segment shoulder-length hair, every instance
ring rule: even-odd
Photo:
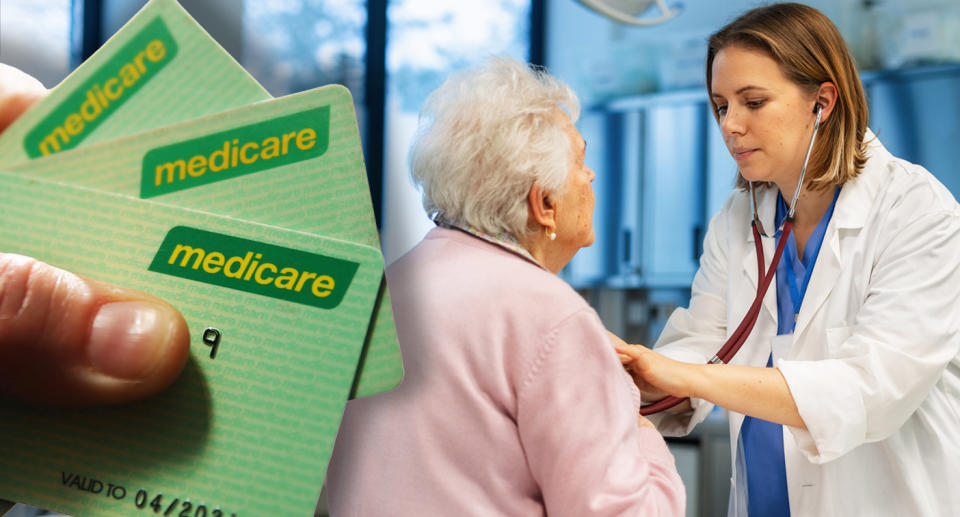
[[[573,149],[555,114],[558,108],[564,109],[573,122],[579,117],[580,105],[573,91],[566,85],[543,71],[509,58],[492,57],[481,65],[455,74],[429,96],[420,113],[420,126],[409,156],[411,177],[422,193],[422,204],[428,216],[454,224],[466,223],[490,234],[506,233],[516,238],[528,234],[528,194],[534,183],[538,183],[547,195],[563,193]]]
[[[715,116],[719,122],[717,106],[712,97],[712,66],[717,53],[726,47],[735,46],[765,52],[777,62],[785,76],[812,96],[823,82],[831,82],[836,86],[838,95],[836,105],[830,117],[822,123],[809,162],[807,187],[812,189],[827,188],[842,184],[860,173],[866,161],[866,145],[864,141],[868,117],[868,107],[856,66],[842,37],[836,27],[823,13],[812,7],[796,3],[782,3],[756,8],[745,13],[709,37],[706,65],[706,85]],[[747,188],[747,181],[738,174],[737,187]]]

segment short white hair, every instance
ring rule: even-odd
[[[568,86],[539,68],[534,68],[507,57],[491,57],[479,66],[456,73],[429,96],[420,113],[420,126],[410,153],[411,180],[421,189],[423,206],[428,216],[453,224],[469,224],[484,232],[519,237],[529,232],[527,196],[532,185],[538,183],[547,195],[563,193],[572,152],[569,139],[556,117],[555,109],[563,109],[572,121],[576,121],[580,111],[579,100]]]

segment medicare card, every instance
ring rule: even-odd
[[[375,250],[378,245],[352,102],[347,91],[336,86],[228,112],[223,111],[270,98],[265,91],[172,0],[153,0],[97,53],[0,138],[5,167],[18,163],[18,175],[46,178],[271,225],[353,243]],[[326,276],[307,271],[294,278],[261,250],[237,249],[235,254],[207,249],[188,239],[212,238],[203,228],[184,226],[169,230],[171,264],[197,265],[196,275],[207,277],[207,269],[243,275],[249,286],[298,290],[331,293]],[[381,280],[375,307],[357,327],[367,339],[352,362],[328,363],[317,370],[338,369],[326,391],[362,396],[390,389],[400,381],[402,370],[389,301]],[[83,413],[60,414],[61,433],[46,432],[9,461],[37,466],[48,464],[61,448],[72,448],[71,432],[82,438],[93,432],[101,445],[78,442],[92,456],[111,456],[117,464],[144,462],[142,454],[123,459],[129,451],[152,450],[153,438],[129,427],[124,410],[97,410],[117,420],[112,428]],[[61,470],[61,486],[76,488],[76,494],[65,494],[49,486],[49,470],[5,468],[8,477],[0,487],[0,496],[82,515],[112,515],[81,500],[89,493],[106,491],[115,498],[144,479],[142,472],[128,478],[126,468],[109,481],[90,473]],[[151,493],[145,486],[131,492],[135,509],[173,515],[231,515],[212,496],[199,503],[195,496],[169,498],[170,492]],[[191,360],[179,384],[218,378],[227,374],[203,359],[216,360],[223,335],[216,326],[193,337]],[[164,486],[195,494],[211,493],[191,490],[197,481],[245,478],[248,465],[187,469],[169,469]],[[305,451],[318,466],[316,476],[298,485],[297,494],[307,493],[311,512],[330,450]],[[285,406],[276,404],[268,410],[246,411],[236,428],[253,429],[272,426]],[[299,441],[332,440],[344,405],[341,399],[336,411],[323,414],[324,425],[300,434]],[[262,484],[258,497],[275,502],[287,474],[274,470],[274,484]],[[16,444],[26,427],[0,427],[0,442]],[[181,306],[181,297],[139,287],[167,299],[185,313],[194,333],[191,309]],[[273,504],[246,515],[308,513]],[[220,413],[207,410],[204,426],[219,429]],[[219,391],[207,391],[207,408],[221,407]],[[261,456],[272,456],[272,443],[253,440]],[[288,384],[286,371],[274,370],[274,383]],[[43,488],[25,492],[6,490],[24,484]],[[163,410],[167,420],[177,420],[179,412]],[[213,277],[223,282],[236,282],[227,273]],[[157,463],[153,478],[161,477],[162,463]],[[225,112],[184,123],[197,115]],[[189,453],[175,457],[193,463]],[[111,281],[97,270],[91,276]],[[42,216],[58,218],[65,214],[53,212]],[[127,445],[123,450],[111,446],[119,441]],[[281,395],[299,398],[292,389]],[[47,260],[63,267],[71,263]],[[165,27],[173,39],[163,37]]]
[[[373,247],[379,247],[352,99],[344,86],[331,85],[134,135],[49,156],[11,168],[21,174],[128,195],[347,241]],[[364,352],[352,396],[359,397],[393,389],[402,379],[402,365],[388,295],[385,288],[370,324],[369,345]]]
[[[225,517],[312,514],[382,280],[383,262],[378,248],[19,175],[0,173],[0,217],[6,230],[0,235],[0,249],[29,255],[74,272],[151,293],[171,302],[183,313],[191,333],[191,355],[184,372],[169,390],[144,402],[116,408],[77,410],[48,410],[0,405],[0,496],[77,515]]]
[[[4,166],[155,128],[267,99],[271,96],[173,0],[151,0],[142,10],[50,93],[49,97],[33,107],[6,130],[0,138],[0,152]]]

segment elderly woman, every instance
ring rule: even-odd
[[[685,494],[670,454],[658,432],[638,414],[639,392],[620,364],[596,313],[556,274],[580,248],[592,244],[593,173],[584,163],[585,143],[573,125],[580,107],[572,91],[554,78],[512,60],[495,58],[478,68],[455,75],[429,97],[421,115],[422,127],[411,153],[412,178],[422,190],[424,207],[438,224],[415,248],[386,270],[405,368],[405,380],[395,391],[349,402],[327,473],[328,500],[332,515],[614,515],[683,514]]]

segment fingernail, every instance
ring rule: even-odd
[[[102,305],[94,319],[88,344],[88,357],[93,366],[98,372],[115,378],[131,380],[141,379],[152,370],[166,348],[171,335],[167,312],[164,307],[148,302],[132,301],[130,302],[115,302]]]

